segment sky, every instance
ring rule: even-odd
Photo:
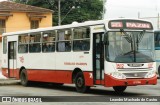
[[[138,18],[138,13],[140,18],[141,18],[150,20],[154,25],[155,30],[157,28],[158,20],[157,18],[151,18],[154,17],[158,17],[158,12],[160,15],[160,0],[105,0],[107,1],[105,5],[106,9],[106,14],[105,12],[104,18]],[[6,0],[0,0],[1,1],[8,1]],[[160,20],[159,23],[160,25]]]
[[[154,26],[155,29],[159,27],[157,27],[158,21],[158,19],[156,18],[152,18],[154,17],[158,17],[158,13],[160,13],[160,0],[107,0],[107,3],[105,4],[106,10],[105,17],[103,18],[138,18],[138,13],[140,18],[146,19],[152,22]],[[160,20],[159,23],[160,25]]]

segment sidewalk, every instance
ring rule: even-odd
[[[12,78],[10,79],[9,77],[9,79],[2,75],[1,68],[0,71],[0,86],[9,85],[13,85],[20,84],[20,80],[17,80]]]

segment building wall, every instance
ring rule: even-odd
[[[7,19],[6,24],[6,32],[12,32],[25,30],[29,30],[30,28],[30,20],[26,13],[14,12],[12,12],[13,16],[11,16]],[[46,18],[42,18],[39,24],[39,28],[46,27],[51,27],[52,25],[52,13],[47,13],[49,14],[45,14]]]
[[[45,14],[46,18],[43,18],[40,22],[39,26],[40,28],[43,27],[52,27],[52,13],[47,13],[49,14]]]
[[[12,12],[13,16],[10,16],[6,21],[6,32],[12,32],[17,31],[26,30],[30,29],[30,23],[28,17],[27,18],[26,13],[13,13]]]
[[[0,42],[0,68],[1,70],[2,58],[2,42]]]

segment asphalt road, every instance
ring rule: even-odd
[[[106,88],[101,86],[93,87],[92,87],[90,91],[86,93],[80,93],[76,92],[74,85],[69,85],[57,86],[45,84],[41,83],[42,84],[37,83],[32,85],[28,87],[24,87],[20,85],[14,85],[0,86],[0,96],[26,96],[24,97],[31,96],[41,96],[39,97],[48,96],[55,96],[57,100],[58,98],[59,102],[58,103],[54,102],[55,103],[48,103],[46,104],[49,105],[55,104],[56,105],[70,105],[71,103],[69,102],[65,102],[66,98],[70,97],[70,100],[76,101],[77,99],[74,97],[72,96],[83,96],[83,97],[79,97],[78,102],[72,102],[72,105],[73,104],[80,105],[84,104],[89,105],[99,105],[99,102],[94,102],[92,101],[96,101],[96,97],[94,97],[92,98],[94,99],[89,102],[81,102],[80,98],[84,99],[81,101],[85,100],[84,97],[86,98],[87,98],[86,96],[97,96],[100,97],[100,96],[107,97],[129,97],[150,96],[160,96],[160,78],[157,85],[145,86],[134,86],[128,87],[124,93],[125,94],[119,95],[118,95],[114,92],[112,88]],[[136,105],[152,105],[160,105],[160,102],[136,102]],[[133,104],[135,105],[135,102],[109,102],[110,104],[115,105],[125,105],[129,104],[129,105]],[[1,103],[0,104],[1,105],[18,105],[23,103]],[[34,105],[37,103],[24,103],[22,104],[24,105]],[[43,103],[38,103],[36,104],[39,105],[47,105]],[[100,101],[101,105],[105,104],[106,105],[106,102],[101,102]],[[66,96],[64,97],[57,97],[59,96]],[[88,97],[88,98],[89,100],[90,98]]]

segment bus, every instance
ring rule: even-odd
[[[156,67],[157,65],[156,69],[159,77],[160,77],[160,30],[156,30],[154,31],[155,41],[155,46],[156,60]]]
[[[154,45],[154,38],[153,27],[151,23],[147,21],[143,20],[135,19],[108,19],[109,20],[86,21],[88,22],[79,23],[75,22],[71,24],[66,25],[44,28],[15,32],[5,33],[2,36],[3,49],[2,66],[2,71],[3,75],[9,78],[13,78],[20,79],[22,85],[27,86],[31,82],[42,82],[62,84],[75,84],[75,87],[78,92],[86,92],[90,87],[97,86],[101,85],[105,87],[113,87],[114,91],[118,93],[124,92],[127,86],[148,85],[156,85],[157,83],[156,67]]]

